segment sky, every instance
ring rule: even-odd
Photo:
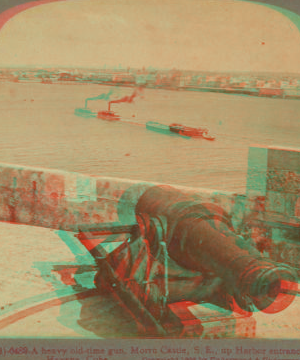
[[[207,71],[245,71],[300,72],[300,32],[296,22],[273,7],[268,7],[254,2],[231,0],[70,0],[45,3],[21,11],[6,21],[0,30],[0,66],[77,67],[129,67],[138,68],[145,67]]]

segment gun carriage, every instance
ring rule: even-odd
[[[255,321],[251,315],[255,311],[274,313],[282,311],[292,303],[298,288],[297,272],[286,264],[274,262],[262,256],[251,242],[236,234],[229,215],[219,206],[212,203],[204,203],[192,195],[187,194],[169,186],[151,186],[136,200],[135,213],[135,222],[130,224],[118,223],[107,223],[96,226],[88,225],[79,226],[79,239],[84,243],[90,240],[101,239],[90,251],[98,263],[99,269],[95,277],[95,285],[101,293],[112,292],[136,320],[146,337],[183,337],[187,336],[208,337],[250,337],[255,335]]]

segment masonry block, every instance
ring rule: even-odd
[[[247,185],[247,196],[266,196],[267,180],[266,173],[267,175],[268,158],[268,148],[262,147],[249,147],[248,162]]]
[[[298,149],[281,148],[275,147],[268,147],[268,164],[267,162],[268,169],[273,170],[278,170],[282,171],[283,170],[300,173],[300,150]]]
[[[285,212],[286,207],[285,198],[285,194],[283,193],[278,192],[274,191],[268,191],[267,195],[266,200],[265,208],[267,212],[274,212],[284,214]]]

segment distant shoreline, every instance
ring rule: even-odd
[[[296,100],[300,100],[300,89],[291,89],[269,88],[229,88],[201,87],[185,86],[179,87],[163,86],[157,86],[149,84],[131,84],[119,82],[103,82],[95,80],[93,81],[67,80],[56,80],[49,79],[45,80],[37,79],[4,79],[0,77],[0,82],[24,83],[31,83],[47,85],[53,85],[51,84],[60,85],[101,85],[110,87],[115,86],[127,87],[131,88],[136,87],[161,90],[180,91],[207,92],[246,96],[270,98],[276,99]]]
[[[54,68],[0,68],[0,81],[21,82],[32,82],[46,84],[94,84],[112,86],[134,87],[182,91],[216,92],[220,93],[240,95],[262,97],[289,99],[300,99],[300,74],[268,73],[255,73],[239,72],[233,73],[189,71],[174,69],[167,70],[150,68],[136,69],[129,68],[125,69],[108,69]]]

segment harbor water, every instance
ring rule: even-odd
[[[132,103],[122,103],[112,104],[112,109],[123,118],[137,123],[105,121],[95,118],[87,118],[75,116],[74,109],[84,107],[84,99],[108,92],[111,88],[107,86],[97,85],[20,83],[2,82],[0,88],[0,161],[15,164],[44,167],[90,174],[214,189],[224,191],[245,192],[246,187],[248,150],[250,145],[269,145],[300,148],[300,101],[202,92],[145,89]],[[195,127],[207,127],[216,137],[216,141],[211,141],[171,136],[150,131],[145,127],[146,121],[155,121],[165,124],[178,123]],[[102,100],[88,102],[88,107],[94,111],[107,110],[107,102]],[[133,88],[115,88],[115,98],[132,94]]]

